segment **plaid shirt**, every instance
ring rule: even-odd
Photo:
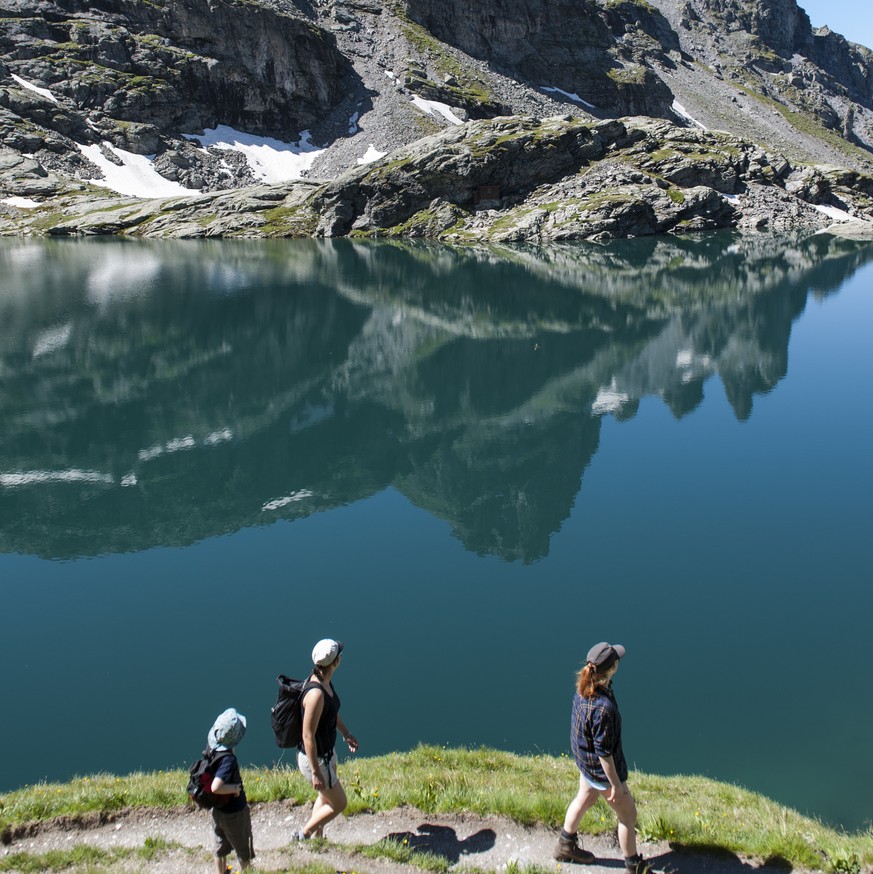
[[[601,687],[592,698],[583,698],[577,692],[574,696],[571,718],[571,746],[577,766],[587,776],[596,782],[609,783],[608,779],[600,763],[600,758],[612,756],[619,779],[623,782],[627,780],[628,770],[621,743],[621,716],[610,684],[606,689]]]

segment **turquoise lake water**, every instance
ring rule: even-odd
[[[873,247],[822,236],[807,239],[711,235],[698,238],[482,250],[342,241],[262,242],[0,241],[0,569],[4,706],[0,789],[97,772],[184,766],[197,757],[214,716],[234,705],[250,718],[240,757],[248,765],[278,759],[268,724],[276,674],[306,672],[311,645],[323,635],[343,639],[347,655],[336,679],[345,718],[365,755],[410,748],[420,741],[558,753],[566,750],[573,676],[589,646],[602,639],[623,643],[629,651],[616,681],[629,762],[645,772],[703,774],[742,785],[851,830],[873,821],[870,668],[873,412]]]

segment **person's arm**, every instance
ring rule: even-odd
[[[598,756],[602,768],[607,777],[610,786],[606,796],[607,801],[613,802],[625,789],[615,767],[613,756]]]
[[[347,744],[350,752],[355,753],[358,747],[358,740],[349,731],[347,727],[341,718],[337,715],[337,727]]]
[[[230,795],[239,796],[242,789],[242,784],[225,783],[221,778],[216,777],[213,781],[210,788],[211,794],[222,795]]]
[[[616,769],[613,754],[617,741],[616,723],[614,710],[610,707],[604,707],[597,710],[594,722],[594,748],[610,787],[606,797],[609,802],[615,801],[621,792],[625,791]]]
[[[324,695],[320,689],[310,689],[306,694],[303,700],[303,725],[302,732],[304,751],[310,764],[313,776],[312,781],[313,788],[320,792],[325,786],[318,759],[315,734],[324,706]]]
[[[242,782],[236,783],[226,782],[224,778],[233,776],[234,767],[231,765],[229,769],[224,763],[233,760],[226,758],[216,769],[216,774],[210,787],[211,794],[222,795],[230,795],[239,796],[242,789]],[[218,776],[223,773],[224,776]]]

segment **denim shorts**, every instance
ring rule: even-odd
[[[600,791],[607,791],[610,787],[608,783],[602,783],[589,778],[585,773],[580,771],[580,784],[582,780],[590,787]]]
[[[338,783],[337,768],[337,759],[335,750],[332,750],[329,757],[319,758],[318,763],[322,777],[328,790]],[[312,769],[308,758],[303,751],[298,751],[297,760],[299,770],[311,785],[313,774]]]

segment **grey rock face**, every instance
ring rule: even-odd
[[[0,24],[0,52],[22,77],[46,84],[56,96],[68,99],[82,113],[99,114],[95,124],[99,130],[101,117],[152,127],[127,131],[127,140],[116,145],[141,151],[154,151],[160,131],[171,135],[201,130],[221,123],[292,139],[333,107],[351,75],[351,68],[328,33],[313,26],[298,6],[285,2],[280,10],[265,5],[227,0],[140,3],[132,0],[107,0],[98,6],[74,0],[54,4],[51,0],[9,3]],[[75,124],[62,122],[63,115],[48,119],[45,101],[31,94],[8,99],[5,105],[24,118],[81,141],[87,134],[81,114]],[[112,140],[116,126],[103,124],[105,135]]]
[[[517,117],[470,122],[424,139],[327,183],[299,182],[159,201],[96,202],[86,195],[67,196],[57,208],[0,211],[0,232],[71,234],[123,233],[157,237],[334,236],[358,235],[436,238],[454,242],[538,242],[577,239],[601,240],[732,227],[750,230],[826,227],[838,208],[873,227],[873,178],[834,168],[796,169],[782,157],[731,135],[695,131],[644,117],[593,123],[568,116],[544,119]]]
[[[470,3],[463,0],[407,0],[408,14],[441,40],[457,47],[534,86],[554,86],[570,93],[576,93],[605,113],[618,115],[632,113],[665,115],[672,100],[670,92],[638,57],[622,56],[605,16],[597,4],[588,0],[504,0],[488,3]],[[669,27],[650,7],[644,14],[658,20],[663,38],[670,42]],[[614,24],[623,26],[620,12],[615,11],[612,18]]]
[[[838,209],[861,219],[871,215],[873,148],[873,54],[824,29],[815,31],[794,0],[611,0],[482,0],[414,0],[390,4],[373,0],[100,0],[0,0],[0,201],[0,233],[138,233],[159,236],[249,236],[378,234],[489,240],[599,239],[725,227],[818,227],[829,220],[821,210]],[[282,182],[268,198],[259,184],[269,175],[241,152],[182,138],[221,124],[293,144],[307,128],[319,150],[305,168],[268,177],[285,179],[301,172],[316,184]],[[101,179],[98,164],[128,160],[113,149],[149,156],[153,171],[191,191],[191,197],[146,203],[89,188]],[[37,198],[37,206],[2,202],[10,198]]]

